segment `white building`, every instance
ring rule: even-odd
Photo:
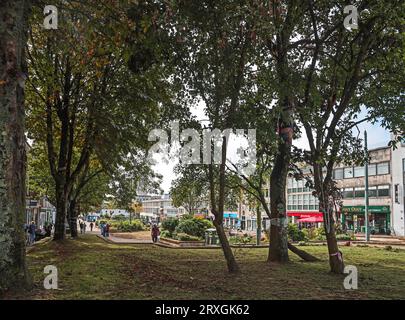
[[[393,190],[392,195],[393,212],[392,227],[395,235],[400,236],[405,236],[405,136],[402,142],[396,150],[392,150],[392,186]]]
[[[185,214],[185,210],[183,207],[177,208],[172,205],[172,201],[169,195],[164,195],[162,196],[153,198],[142,201],[142,210],[140,214],[140,217],[149,221],[156,220],[167,217],[177,217]]]
[[[122,216],[128,217],[130,216],[129,212],[124,209],[101,209],[100,214],[101,215],[106,215],[106,214],[110,216],[111,217],[119,215],[124,215]]]
[[[371,160],[368,166],[369,180],[369,222],[373,233],[382,234],[391,234],[395,236],[405,236],[405,140],[394,149],[389,147],[383,147],[369,150]],[[346,165],[338,165],[334,168],[333,177],[342,192],[343,198],[342,212],[339,212],[340,220],[345,228],[359,232],[364,232],[365,184],[365,175],[364,166]],[[287,181],[286,193],[287,203],[287,214],[291,222],[297,222],[312,221],[319,226],[323,219],[323,215],[319,211],[318,199],[312,195],[312,190],[306,187],[303,180],[296,180],[290,177]],[[242,199],[238,211],[241,230],[253,230],[257,227],[256,218],[256,208],[250,208],[246,201]],[[265,213],[262,208],[261,213],[263,221],[262,225],[264,229],[268,226]],[[268,186],[264,186],[263,191],[269,201]],[[303,174],[310,174],[308,168],[303,167]]]

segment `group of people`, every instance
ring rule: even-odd
[[[104,237],[109,237],[110,226],[109,223],[105,223],[103,222],[98,226],[100,226],[101,234]]]
[[[33,220],[31,223],[25,224],[24,227],[27,236],[27,240],[26,242],[27,246],[29,246],[33,245],[38,238],[40,239],[44,237],[50,237],[52,232],[53,225],[52,222],[45,222],[44,226],[39,229]]]
[[[25,226],[25,230],[27,234],[27,245],[30,246],[34,244],[35,243],[36,233],[36,226],[34,221],[33,220],[30,224],[26,224]]]
[[[85,221],[80,221],[79,219],[79,223],[80,229],[81,234],[85,234],[86,232],[87,225]],[[92,222],[90,222],[89,227],[90,227],[90,231],[92,232],[94,227],[94,223]]]

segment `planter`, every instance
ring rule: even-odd
[[[169,238],[165,238],[161,237],[159,241],[164,244],[181,247],[192,247],[199,246],[203,247],[205,244],[206,243],[202,240],[194,241],[182,241]]]

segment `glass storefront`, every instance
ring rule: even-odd
[[[390,234],[390,214],[391,214],[389,206],[369,206],[369,225],[371,234]],[[364,206],[344,206],[342,209],[342,227],[347,230],[353,231],[357,233],[365,233],[365,210]]]

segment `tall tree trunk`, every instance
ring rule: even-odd
[[[76,199],[72,199],[69,201],[68,216],[69,223],[70,229],[70,233],[72,238],[76,238],[78,237],[77,222],[77,216],[78,216],[77,212]]]
[[[228,241],[223,225],[223,219],[220,221],[216,219],[214,219],[213,223],[216,229],[221,245],[227,264],[228,272],[231,273],[238,273],[240,270]]]
[[[286,182],[289,167],[290,157],[290,144],[285,141],[279,143],[279,148],[271,175],[270,180],[270,201],[271,219],[268,261],[277,262],[289,262],[288,249],[288,243],[287,230],[285,226],[287,221],[286,200],[285,192]]]
[[[0,25],[0,129],[1,133],[0,138],[0,292],[9,288],[26,287],[30,283],[25,261],[25,235],[23,226],[25,221],[25,195],[26,159],[24,127],[24,83],[27,70],[26,66],[24,49],[27,40],[26,35],[28,22],[28,17],[31,5],[30,1],[14,0],[5,0],[1,2]]]
[[[329,192],[330,188],[328,187],[331,183],[330,178],[326,177],[325,182],[322,176],[322,167],[318,164],[314,164],[314,175],[315,187],[317,191],[320,207],[320,209],[323,213],[324,224],[324,228],[326,236],[327,243],[329,256],[329,261],[331,272],[339,274],[343,274],[344,270],[344,263],[342,254],[339,249],[336,237],[335,224],[334,218],[332,213],[333,209],[329,204]]]
[[[219,191],[218,206],[216,209],[216,203],[214,194],[215,190],[214,187],[214,183],[212,171],[212,165],[210,165],[210,183],[211,201],[212,211],[215,217],[213,222],[220,240],[222,248],[227,264],[228,272],[233,273],[238,273],[240,270],[228,241],[223,225],[224,202],[225,196],[225,170],[226,160],[227,146],[227,142],[225,137],[223,137],[222,148],[222,152],[221,163],[219,173]]]
[[[64,192],[63,187],[57,186],[56,189],[56,215],[55,224],[54,237],[53,239],[57,241],[65,239],[65,228],[67,213],[67,202],[68,204],[66,192]]]

